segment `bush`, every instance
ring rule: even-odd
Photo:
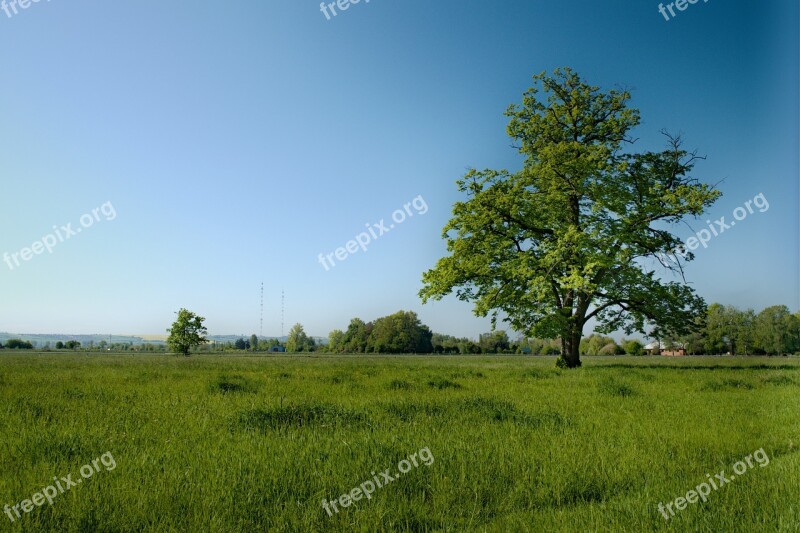
[[[559,368],[564,369],[568,368],[568,366],[566,360],[562,357],[564,356],[559,356],[556,360],[556,367]]]
[[[607,344],[599,350],[598,354],[607,356],[608,355],[616,355],[618,351],[618,346],[615,344]]]
[[[626,354],[633,356],[640,356],[644,354],[644,351],[642,343],[636,340],[630,340],[623,343],[623,348]]]

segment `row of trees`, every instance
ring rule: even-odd
[[[800,353],[800,312],[793,314],[784,305],[770,306],[758,313],[751,309],[742,311],[734,307],[714,303],[695,322],[695,332],[681,336],[656,333],[654,337],[648,340],[659,343],[666,349],[685,348],[688,354],[773,355]],[[506,332],[501,330],[480,335],[478,341],[435,333],[431,335],[431,347],[415,345],[413,341],[403,349],[419,321],[414,313],[402,311],[371,323],[365,323],[359,319],[353,319],[347,331],[334,330],[330,335],[328,351],[354,353],[411,353],[464,354],[513,354],[558,355],[562,348],[560,339],[541,339],[535,338],[511,340]],[[645,343],[639,340],[623,338],[619,343],[610,337],[595,333],[580,340],[579,350],[580,356],[611,355],[645,355]],[[420,331],[430,331],[425,325]]]
[[[412,311],[400,311],[367,323],[359,318],[353,318],[346,331],[334,330],[330,332],[327,346],[321,346],[306,334],[302,325],[298,323],[291,328],[285,347],[288,352],[310,352],[322,349],[331,353],[426,353],[449,354],[510,353],[542,355],[564,354],[562,339],[521,338],[511,342],[506,332],[501,330],[480,335],[478,343],[468,339],[433,333]],[[767,354],[771,355],[800,353],[800,312],[793,314],[783,305],[770,306],[757,314],[751,309],[742,311],[732,306],[712,304],[695,320],[693,332],[681,336],[657,330],[652,339],[668,349],[683,348],[690,354],[730,354],[734,355]],[[191,346],[201,346],[208,349],[203,318],[183,309],[170,331],[169,346],[173,351],[187,355]],[[619,344],[612,338],[595,333],[580,340],[579,355],[641,355],[645,352],[643,343],[635,339],[623,339]],[[267,350],[281,344],[275,339],[260,341],[255,334],[248,340],[240,338],[233,347],[240,350]]]
[[[77,340],[57,341],[54,344],[49,341],[43,343],[35,341],[27,341],[19,339],[8,339],[5,344],[0,343],[0,349],[35,349],[43,351],[62,350],[105,351],[119,352],[126,351],[149,352],[166,352],[166,346],[162,344],[145,343],[139,344],[134,344],[131,342],[118,342],[110,343],[104,340],[97,343],[90,341],[84,345]]]
[[[434,333],[422,323],[414,312],[401,311],[369,322],[356,318],[352,319],[346,331],[332,330],[327,346],[319,344],[305,332],[301,324],[295,324],[290,331],[284,348],[289,352],[309,352],[321,350],[331,353],[372,353],[511,354],[558,355],[562,348],[560,339],[519,338],[513,342],[504,330],[482,334],[477,341]],[[656,332],[653,339],[667,349],[684,348],[688,354],[774,355],[800,353],[800,312],[793,314],[783,305],[770,306],[758,313],[751,309],[745,310],[714,303],[696,320],[694,332],[684,335]],[[284,347],[278,339],[260,339],[254,334],[249,339],[241,338],[232,343],[210,344],[205,337],[204,318],[181,308],[178,318],[169,330],[168,346],[174,352],[187,355],[193,347],[204,351],[231,351],[235,350],[270,351],[277,347]],[[596,333],[580,340],[579,355],[641,355],[645,352],[643,343],[636,339],[617,341]],[[146,343],[138,346],[127,343],[109,344],[103,340],[95,346],[92,342],[84,350],[115,351],[164,352],[166,346]],[[34,349],[30,341],[10,338],[0,349]],[[74,350],[82,348],[79,341],[57,341],[54,348]]]
[[[751,309],[741,311],[735,307],[716,303],[709,306],[704,314],[695,321],[696,331],[683,335],[656,332],[651,340],[666,349],[684,348],[689,355],[716,354],[745,355],[779,355],[800,353],[800,312],[793,314],[783,305],[770,306],[758,313]],[[644,345],[638,340],[623,340],[618,343],[612,338],[597,334],[582,339],[580,345],[580,355],[641,355],[645,353]],[[528,346],[532,354],[553,355],[558,353],[558,342],[538,339],[531,339],[519,344],[523,347]]]
[[[757,313],[752,309],[742,310],[730,305],[712,304],[708,308],[704,317],[698,321],[699,330],[687,335],[673,335],[666,333],[660,335],[660,340],[668,346],[677,345],[684,346],[689,354],[694,354],[771,355],[800,353],[800,312],[793,315],[785,305],[770,306]]]
[[[284,346],[277,338],[259,339],[257,335],[253,334],[247,340],[243,337],[238,339],[233,343],[214,343],[213,345],[205,344],[208,349],[227,351],[230,350],[241,350],[257,352],[258,351],[273,351],[274,347]]]

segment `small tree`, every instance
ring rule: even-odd
[[[289,352],[293,352],[312,351],[314,343],[312,339],[307,336],[302,325],[298,323],[293,326],[290,331],[286,343],[286,350]]]
[[[623,342],[623,349],[627,355],[636,356],[641,356],[644,352],[642,343],[637,340],[634,339]]]
[[[253,351],[257,351],[258,347],[258,337],[254,334],[252,334],[250,338],[250,347]]]
[[[328,345],[327,347],[329,352],[339,352],[343,350],[344,346],[344,332],[340,330],[336,329],[330,332],[328,336]]]
[[[198,346],[208,341],[204,335],[207,334],[207,329],[203,324],[205,318],[199,316],[182,307],[177,313],[177,318],[171,328],[167,329],[169,336],[166,343],[173,352],[182,354],[188,357],[192,347]]]

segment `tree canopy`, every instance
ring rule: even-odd
[[[315,344],[314,340],[306,334],[302,325],[298,323],[293,326],[290,331],[286,343],[286,350],[289,352],[294,352],[313,351]]]
[[[667,135],[667,148],[660,152],[627,153],[621,150],[634,144],[629,131],[640,123],[639,112],[629,107],[630,94],[626,91],[604,91],[583,81],[573,70],[566,68],[534,76],[535,85],[523,94],[522,104],[509,106],[507,132],[524,158],[521,171],[471,169],[457,183],[459,191],[468,197],[453,206],[453,216],[442,231],[449,254],[423,275],[422,302],[455,292],[460,300],[473,302],[476,316],[491,316],[494,325],[499,317],[526,336],[561,339],[561,366],[580,366],[579,344],[585,324],[594,317],[599,334],[622,329],[628,334],[656,324],[681,334],[693,329],[695,317],[705,311],[705,302],[684,282],[683,266],[693,255],[663,259],[682,243],[670,230],[686,216],[698,216],[720,196],[719,191],[688,176],[698,158],[681,147],[681,138]],[[678,275],[670,282],[657,275],[656,268]]]
[[[362,353],[429,353],[433,351],[432,338],[433,334],[429,328],[420,321],[416,313],[409,311],[399,311],[394,314],[379,318],[372,322],[366,323],[359,318],[352,319],[346,331],[334,330],[329,334],[329,340],[328,349],[333,352]]]
[[[166,330],[169,334],[167,344],[174,353],[179,353],[188,357],[190,353],[191,348],[204,344],[208,340],[203,336],[207,334],[207,330],[203,323],[205,319],[182,307],[177,313],[177,318],[170,328]]]

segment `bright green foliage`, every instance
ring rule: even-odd
[[[289,333],[286,344],[286,350],[289,352],[300,352],[307,351],[309,352],[314,350],[315,341],[306,334],[302,325],[298,323],[292,327]]]
[[[709,354],[722,354],[729,353],[735,355],[745,355],[753,351],[754,321],[754,312],[750,310],[743,312],[732,306],[725,306],[715,303],[708,306],[706,316],[704,346],[705,352]]]
[[[777,305],[766,308],[757,315],[754,320],[756,343],[760,349],[769,354],[782,354],[793,353],[800,350],[800,321],[796,315],[792,315],[787,307],[783,305]]]
[[[394,314],[379,318],[372,322],[366,323],[358,318],[352,319],[345,333],[337,329],[330,333],[328,348],[330,352],[368,353],[429,353],[433,351],[432,338],[432,333],[429,328],[421,323],[416,313],[408,311],[399,311]]]
[[[635,339],[633,340],[629,340],[622,343],[622,347],[624,351],[627,355],[637,356],[641,356],[644,352],[642,343]]]
[[[344,335],[343,343],[345,352],[358,353],[362,353],[366,351],[367,344],[372,326],[372,324],[367,325],[364,321],[358,318],[353,318],[350,323]]]
[[[454,204],[453,216],[443,230],[449,254],[423,275],[422,300],[439,299],[454,291],[459,299],[474,302],[476,316],[491,316],[494,324],[499,316],[526,337],[561,338],[561,353],[568,367],[580,366],[579,344],[586,322],[597,318],[599,334],[621,329],[629,334],[655,324],[680,334],[694,328],[694,317],[706,310],[704,302],[683,281],[664,281],[657,272],[682,274],[684,262],[694,257],[667,256],[682,243],[669,229],[687,216],[698,216],[720,196],[718,191],[689,177],[697,156],[682,149],[680,138],[668,136],[668,146],[663,152],[625,153],[622,148],[633,143],[628,132],[639,123],[639,112],[628,107],[629,93],[612,90],[606,93],[585,83],[571,69],[557,69],[552,78],[543,73],[533,77],[536,85],[524,94],[522,105],[508,107],[508,133],[525,159],[522,170],[512,173],[506,170],[471,170],[456,184],[469,199]]]
[[[612,338],[597,334],[593,334],[587,338],[582,339],[580,345],[580,355],[589,355],[593,356],[600,355],[614,355],[618,352],[618,347],[616,343]]]
[[[339,352],[343,351],[344,343],[344,332],[338,329],[335,329],[330,332],[328,336],[328,343],[327,347],[330,352]]]
[[[377,319],[373,324],[368,341],[367,350],[376,353],[429,353],[433,351],[431,340],[432,334],[429,328],[421,323],[415,312],[408,311],[398,311],[397,313]]]
[[[182,354],[188,357],[192,348],[204,344],[207,340],[204,335],[207,334],[207,329],[203,324],[205,319],[182,307],[177,313],[177,318],[170,329],[166,329],[169,334],[167,343],[171,351]]]
[[[483,353],[506,353],[510,348],[510,342],[506,331],[502,330],[498,330],[489,333],[481,334],[479,340],[479,344]]]

